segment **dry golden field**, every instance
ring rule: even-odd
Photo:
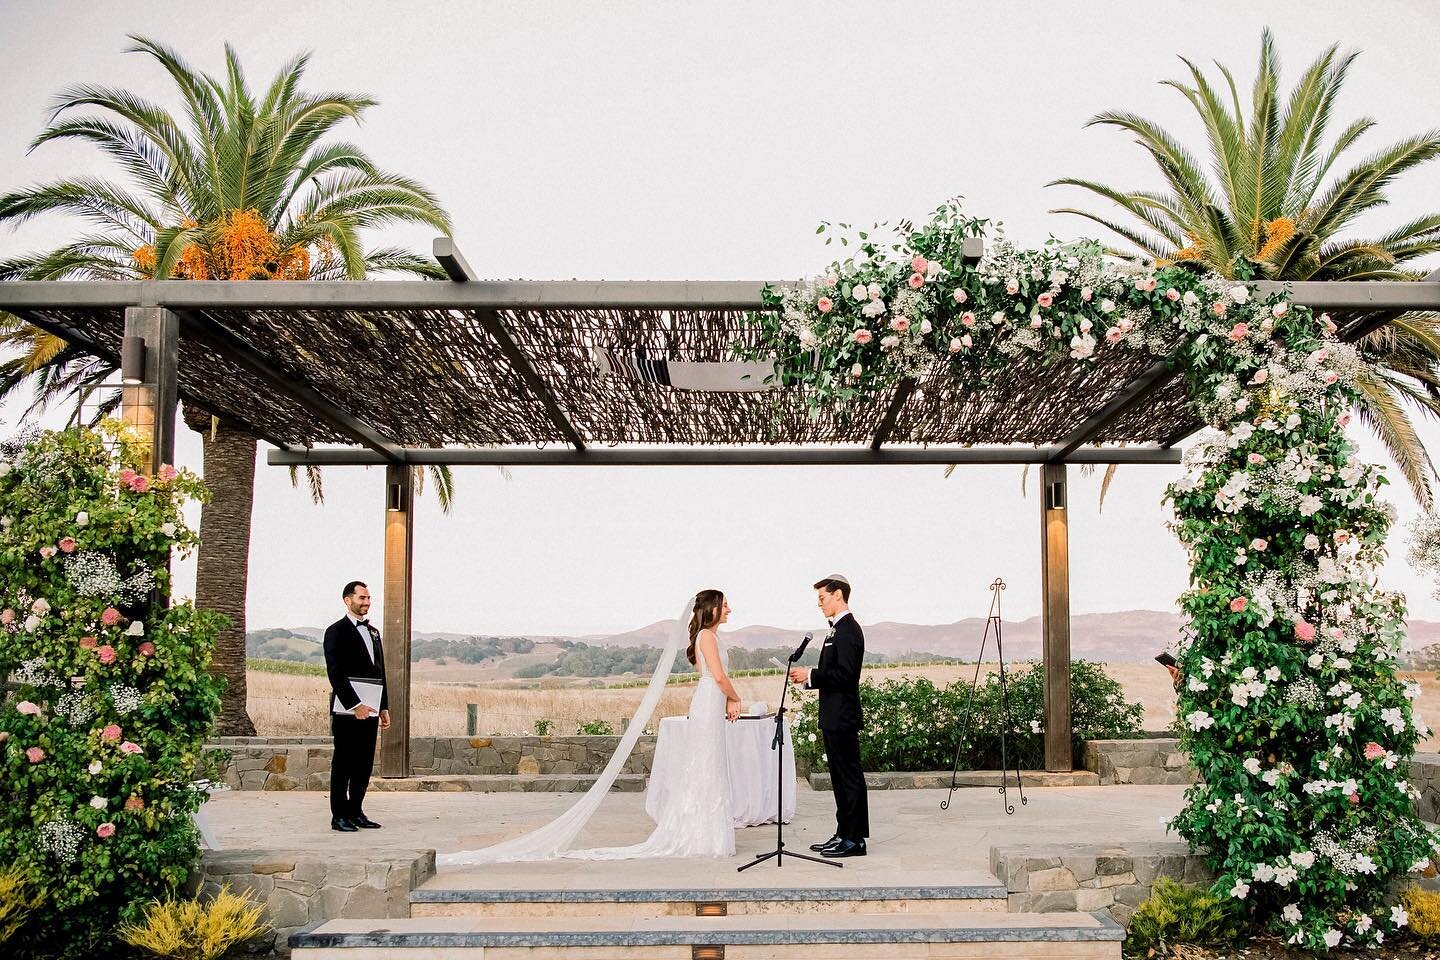
[[[536,719],[553,720],[553,734],[573,734],[578,723],[599,719],[609,721],[617,730],[639,701],[644,687],[601,689],[575,685],[520,689],[497,685],[465,685],[418,679],[413,682],[412,733],[424,736],[465,735],[467,703],[478,704],[479,734],[532,733]],[[261,735],[325,735],[328,731],[326,678],[251,671],[248,675],[250,713]],[[1117,663],[1104,665],[1107,672],[1122,683],[1127,698],[1144,702],[1146,730],[1167,730],[1174,718],[1175,696],[1164,669],[1152,664]],[[865,676],[876,681],[885,677],[924,676],[941,685],[974,676],[974,665],[933,665],[920,667],[866,668]],[[762,700],[773,707],[779,692],[777,676],[739,677],[734,681],[747,705]],[[1432,722],[1440,720],[1440,685],[1434,672],[1405,673],[1421,682],[1423,691],[1419,704],[1422,715]],[[655,718],[686,713],[692,688],[676,684],[668,688]],[[1433,750],[1440,746],[1440,740],[1433,738],[1421,749]]]

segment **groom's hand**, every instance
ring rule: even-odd
[[[803,667],[792,667],[789,672],[789,678],[791,682],[799,684],[804,684],[808,683],[810,669]]]

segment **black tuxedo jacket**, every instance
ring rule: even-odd
[[[864,654],[863,631],[852,614],[843,617],[834,627],[834,636],[825,641],[821,649],[818,665],[811,670],[808,686],[819,691],[819,726],[822,730],[838,732],[859,731],[863,721],[859,692],[860,673]]]
[[[350,683],[350,678],[374,680],[382,683],[381,710],[388,710],[388,686],[384,686],[385,666],[383,648],[379,631],[370,627],[375,658],[372,662],[356,627],[347,616],[326,628],[323,644],[327,672],[333,698],[337,698],[342,706],[350,710],[361,701]],[[333,712],[333,702],[329,705]]]

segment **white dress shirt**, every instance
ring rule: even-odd
[[[841,620],[850,615],[850,611],[848,609],[838,614],[830,623],[832,630]],[[810,671],[807,671],[805,686],[806,689],[814,689],[811,682],[811,674],[814,668],[810,668]]]
[[[373,639],[369,629],[360,625],[360,619],[351,614],[347,613],[347,617],[355,628],[364,643],[367,654],[372,662],[372,664],[376,662],[373,646]]]

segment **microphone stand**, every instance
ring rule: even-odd
[[[783,859],[788,857],[841,868],[845,864],[808,855],[786,852],[783,840],[783,805],[784,769],[783,758],[785,734],[784,719],[787,710],[785,703],[790,683],[789,670],[801,657],[812,636],[807,634],[800,645],[789,658],[784,674],[781,698],[774,716],[775,730],[771,745],[772,751],[776,751],[777,786],[776,841],[775,849],[758,855],[755,859],[737,868],[737,873],[773,858],[779,866],[783,866]]]

